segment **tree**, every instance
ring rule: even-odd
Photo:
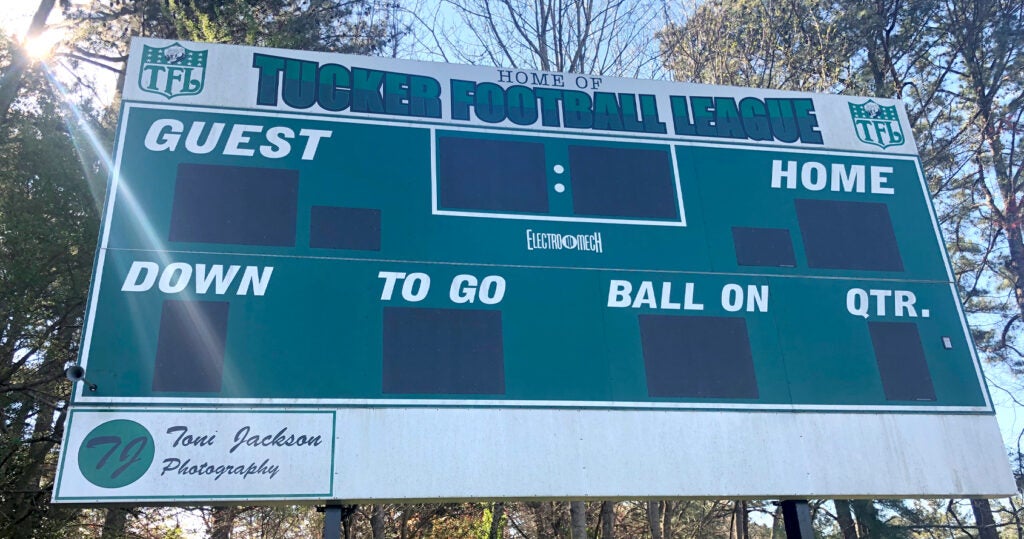
[[[422,21],[428,31],[431,48],[444,60],[472,64],[482,64],[513,68],[623,76],[650,76],[659,70],[653,36],[659,12],[656,4],[647,0],[636,2],[621,0],[444,0],[455,17],[455,22],[441,17]]]
[[[983,1],[948,5],[941,16],[948,21],[949,46],[959,51],[951,68],[956,75],[951,100],[959,111],[960,131],[969,152],[959,164],[958,194],[971,211],[958,214],[953,226],[952,245],[961,268],[961,284],[971,302],[1003,320],[997,330],[979,333],[979,346],[992,357],[1003,360],[1019,373],[1024,371],[1024,353],[1019,342],[1024,319],[1024,235],[1021,230],[1024,208],[1020,138],[1024,131],[1024,53],[1024,1]]]
[[[956,277],[969,313],[997,316],[1002,322],[992,329],[974,332],[980,348],[992,359],[1002,360],[1016,370],[1024,369],[1024,358],[1018,338],[1024,315],[1024,239],[1019,229],[1022,218],[1020,133],[1024,132],[1024,98],[1021,87],[1024,38],[1024,4],[1019,0],[989,0],[974,2],[923,0],[860,0],[839,5],[813,1],[767,4],[748,0],[737,2],[704,2],[682,23],[670,23],[661,33],[663,61],[679,80],[800,90],[836,91],[901,99],[905,101],[952,254]]]
[[[68,107],[73,101],[43,64],[33,64],[21,49],[5,41],[0,50],[0,217],[0,404],[4,416],[0,438],[0,536],[20,537],[58,535],[60,527],[79,512],[75,510],[48,506],[55,456],[67,410],[68,383],[62,375],[66,366],[75,360],[97,235],[98,210],[107,171],[102,168],[104,147],[112,137],[111,131],[95,132],[97,114],[79,109],[73,115]],[[128,0],[96,3],[84,9],[61,1],[65,16],[78,23],[79,34],[71,37],[58,54],[73,69],[83,61],[123,74],[129,34],[349,52],[371,52],[382,47],[388,26],[365,17],[375,4],[361,0],[351,2],[267,0],[217,2],[209,0]],[[111,511],[101,527],[104,537],[122,536],[130,523],[122,512]],[[29,37],[41,33],[56,0],[42,0],[30,28]],[[222,534],[232,530],[237,511],[219,513]]]
[[[586,539],[588,535],[587,532],[587,526],[586,503],[582,501],[572,501],[570,505],[571,535],[572,539]]]
[[[93,4],[87,9],[66,10],[66,16],[74,22],[76,31],[62,55],[74,66],[82,62],[100,66],[123,76],[130,36],[151,37],[360,54],[370,54],[382,51],[385,45],[395,38],[389,32],[401,32],[402,28],[390,23],[388,16],[390,11],[373,0],[131,0],[111,2],[93,0]],[[119,77],[118,88],[124,86]]]
[[[0,73],[0,128],[5,124],[10,107],[16,98],[22,86],[25,72],[30,66],[31,60],[22,47],[15,46],[8,49],[10,56],[9,61]],[[27,42],[42,33],[47,19],[56,4],[56,0],[41,0],[23,41]]]
[[[60,441],[67,409],[64,402],[69,388],[62,371],[76,356],[98,225],[98,201],[93,195],[102,191],[100,179],[106,174],[84,131],[94,127],[71,115],[38,66],[30,66],[24,73],[20,100],[11,106],[0,134],[0,408],[3,418],[0,445],[0,535],[15,537],[54,534],[76,511],[48,507],[53,478],[54,451]],[[0,58],[11,61],[11,43],[3,43]]]
[[[701,83],[811,91],[828,91],[836,88],[847,69],[852,51],[838,21],[826,17],[828,4],[825,0],[798,0],[791,2],[762,2],[758,0],[712,0],[683,10],[689,15],[681,22],[670,21],[658,34],[663,61],[676,80]]]
[[[954,266],[954,276],[971,319],[978,348],[988,361],[1000,361],[1019,375],[1024,369],[1020,327],[1024,322],[1024,248],[1020,138],[1024,116],[1024,3],[1019,0],[940,1],[936,0],[859,0],[840,3],[801,1],[782,3],[740,2],[706,2],[695,8],[684,22],[668,25],[661,35],[664,62],[680,80],[874,95],[904,100]],[[858,521],[872,533],[877,521],[872,503],[854,502]],[[986,531],[992,515],[986,499],[972,502],[976,520]],[[829,62],[838,67],[828,71]]]

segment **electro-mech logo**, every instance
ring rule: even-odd
[[[597,232],[590,234],[565,234],[536,232],[531,229],[526,229],[527,250],[557,250],[586,251],[598,253],[603,253],[601,233]]]
[[[864,103],[858,104],[850,103],[849,107],[856,134],[860,141],[883,148],[902,145],[906,140],[900,123],[896,106],[882,106],[871,99]]]
[[[169,99],[180,96],[196,95],[203,91],[208,51],[204,50],[191,50],[177,43],[164,47],[156,47],[144,46],[139,78],[139,87],[144,91],[161,95]]]

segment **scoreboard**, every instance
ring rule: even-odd
[[[1015,489],[902,104],[885,100],[413,62],[331,54],[138,39],[134,40],[79,364],[88,383],[76,385],[54,496],[56,502],[318,501],[525,498],[932,496],[1011,494]]]

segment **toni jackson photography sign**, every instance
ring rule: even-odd
[[[110,499],[143,500],[172,500],[184,493],[201,493],[205,496],[227,499],[243,498],[299,499],[330,496],[332,480],[331,469],[334,446],[334,414],[329,412],[199,411],[182,414],[181,410],[151,409],[114,412],[100,410],[75,410],[68,442],[77,446],[77,458],[63,466],[56,496],[66,500],[88,500],[100,496]]]
[[[902,104],[884,99],[735,88],[138,38],[132,44],[114,159],[79,362],[87,382],[76,384],[54,501],[76,503],[322,500],[457,500],[513,498],[976,496],[1009,494],[1016,491]]]

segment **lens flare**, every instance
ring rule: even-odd
[[[107,194],[109,198],[118,200],[118,212],[126,212],[137,222],[150,256],[163,268],[174,261],[170,255],[170,250],[150,219],[143,205],[136,196],[126,178],[120,176],[112,157],[82,111],[75,103],[68,90],[54,75],[49,65],[43,62],[42,67],[48,80],[61,95],[61,101],[68,107],[73,117],[65,120],[83,167],[89,167],[91,159],[79,142],[83,139],[88,142],[92,153],[100,158],[104,172],[115,174],[109,184],[113,192]],[[200,343],[211,349],[218,347],[219,338],[211,328],[211,323],[201,311],[194,306],[201,299],[190,291],[185,290],[176,298],[186,303],[187,315],[198,330]],[[155,326],[151,312],[134,311],[138,305],[132,305],[135,337],[136,342],[145,342]],[[96,271],[101,272],[106,257],[107,239],[105,235],[100,240],[100,251],[97,261]],[[224,380],[236,379],[229,364],[224,365]],[[98,208],[102,206],[102,194],[94,189],[92,193]],[[83,358],[88,356],[88,340],[81,353]],[[100,295],[98,286],[92,293],[96,296]],[[78,397],[82,396],[81,385],[78,389]]]
[[[45,30],[37,35],[27,38],[23,44],[23,48],[30,58],[37,61],[46,59],[51,57],[67,33],[67,29],[62,27],[52,27]]]

